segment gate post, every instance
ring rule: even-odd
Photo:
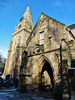
[[[75,100],[75,68],[72,68],[68,69],[69,80],[70,86],[71,96],[71,100]]]

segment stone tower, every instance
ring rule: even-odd
[[[31,14],[29,7],[30,6],[28,6],[23,16],[22,16],[18,25],[16,25],[15,30],[16,31],[12,33],[12,41],[10,41],[8,52],[8,54],[7,58],[4,72],[2,77],[3,77],[4,79],[5,75],[10,74],[12,78],[13,77],[18,76],[20,69],[22,54],[23,51],[26,47],[26,41],[30,34],[34,26],[33,25]]]

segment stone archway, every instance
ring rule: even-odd
[[[43,55],[39,57],[37,61],[36,66],[38,72],[39,78],[40,81],[40,78],[42,83],[42,76],[44,75],[46,79],[46,80],[44,81],[48,83],[45,85],[52,85],[50,86],[54,87],[54,71],[51,61],[45,56]],[[40,74],[42,75],[39,75]],[[47,82],[47,81],[48,81],[49,82]]]
[[[44,64],[41,71],[41,83],[45,82],[44,83],[45,86],[49,86],[49,85],[53,87],[54,87],[54,82],[53,73],[50,63],[48,61],[44,60],[44,62],[43,60]]]

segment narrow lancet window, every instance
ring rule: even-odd
[[[40,45],[44,44],[44,31],[43,31],[41,32],[40,33]]]

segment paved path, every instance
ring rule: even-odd
[[[10,88],[8,89],[4,89],[0,90],[0,100],[55,100],[53,99],[48,98],[48,99],[43,97],[37,96],[37,93],[24,93],[22,94],[16,91],[18,89],[14,88]],[[40,93],[40,95],[41,95],[41,94]]]
[[[0,90],[0,100],[13,100],[11,99],[15,97],[14,96],[18,95],[18,92],[16,90],[18,89],[14,88],[10,88],[6,89],[8,88],[4,89],[5,88],[1,89]]]

